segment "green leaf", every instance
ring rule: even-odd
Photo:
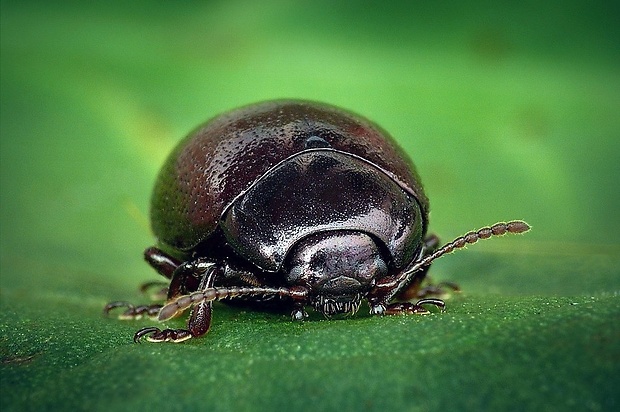
[[[619,160],[620,55],[616,5],[577,1],[513,6],[400,2],[385,4],[316,1],[305,5],[283,2],[237,2],[160,3],[2,2],[0,11],[1,81],[0,118],[0,410],[17,410],[403,410],[614,410],[620,403],[620,279]],[[446,312],[424,316],[370,318],[365,307],[353,318],[327,321],[314,313],[306,323],[292,323],[286,314],[256,312],[215,303],[212,329],[206,337],[181,344],[134,344],[131,339],[137,329],[157,323],[149,320],[126,322],[102,316],[102,307],[111,300],[144,301],[137,285],[158,278],[141,259],[142,250],[154,242],[148,223],[148,201],[155,174],[173,145],[193,127],[220,112],[255,101],[283,97],[308,98],[338,105],[368,116],[392,134],[415,161],[431,201],[431,227],[445,242],[471,229],[504,220],[524,219],[534,227],[529,234],[485,241],[434,263],[431,278],[458,282],[464,293],[448,295]],[[164,325],[183,328],[184,319],[176,319]]]

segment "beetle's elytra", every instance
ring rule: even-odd
[[[135,333],[135,342],[144,337],[153,342],[179,342],[206,334],[211,324],[212,301],[227,299],[243,300],[259,305],[289,309],[294,320],[307,317],[306,308],[311,307],[327,316],[355,313],[364,299],[368,302],[371,314],[429,313],[422,305],[429,304],[445,307],[441,299],[423,298],[431,288],[420,288],[430,264],[444,254],[490,236],[526,232],[530,227],[523,221],[500,223],[469,233],[439,248],[437,237],[427,235],[429,203],[414,165],[385,131],[362,117],[328,105],[304,101],[271,101],[248,106],[216,117],[195,130],[176,147],[164,165],[155,184],[151,206],[151,223],[159,245],[145,250],[146,261],[168,280],[165,304],[134,306],[125,302],[113,302],[105,306],[105,313],[116,307],[127,307],[120,318],[135,318],[145,315],[157,316],[163,322],[191,308],[187,329],[144,328]],[[393,301],[397,298],[422,298],[415,303]]]

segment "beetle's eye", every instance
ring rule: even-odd
[[[305,149],[324,148],[328,148],[332,146],[324,139],[318,136],[311,136],[306,139],[305,144]]]

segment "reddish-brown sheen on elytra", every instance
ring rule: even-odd
[[[306,140],[311,136],[317,136],[328,142],[332,148],[360,156],[380,167],[420,203],[424,217],[422,221],[426,225],[429,206],[418,176],[413,165],[386,132],[365,118],[328,105],[303,101],[273,101],[238,109],[215,118],[201,126],[184,139],[171,154],[160,173],[155,186],[152,199],[151,219],[154,233],[162,244],[178,250],[190,250],[213,233],[226,206],[277,163],[305,149]]]

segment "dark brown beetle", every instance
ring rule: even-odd
[[[444,309],[444,301],[427,297],[414,303],[408,301],[391,303],[394,297],[421,297],[437,288],[420,288],[431,262],[444,254],[490,236],[526,232],[530,226],[520,221],[496,224],[467,234],[440,248],[436,237],[427,235],[429,204],[415,167],[387,133],[364,118],[328,105],[303,101],[272,101],[241,108],[216,117],[193,132],[176,147],[160,172],[152,198],[151,221],[159,245],[145,250],[145,258],[159,273],[170,280],[165,305],[134,306],[125,302],[112,302],[105,307],[106,314],[115,307],[128,307],[120,318],[136,318],[146,314],[165,321],[192,307],[187,329],[144,328],[136,333],[133,340],[168,341],[179,342],[206,334],[211,324],[212,300],[234,299],[253,304],[290,309],[294,320],[306,318],[305,306],[310,306],[327,316],[356,313],[363,299],[368,301],[371,314],[430,313],[421,305],[432,304]]]

